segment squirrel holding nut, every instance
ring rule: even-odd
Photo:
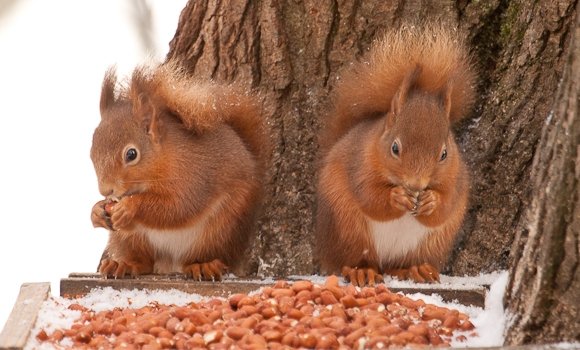
[[[109,240],[98,269],[102,275],[120,278],[129,275],[157,273],[184,273],[198,280],[219,280],[226,271],[235,271],[248,244],[262,196],[262,184],[265,174],[269,148],[268,141],[257,98],[239,87],[199,81],[188,77],[176,63],[168,62],[161,65],[136,68],[126,85],[118,84],[114,69],[108,70],[103,81],[100,102],[101,122],[94,131],[91,156],[98,180],[99,191],[106,198],[94,204],[91,217],[94,226],[110,229]]]
[[[464,217],[468,202],[469,183],[468,174],[450,126],[467,114],[473,105],[476,76],[466,46],[455,32],[435,25],[405,27],[388,32],[378,40],[363,59],[342,75],[334,92],[333,104],[321,142],[321,162],[317,190],[317,253],[322,271],[329,273],[342,273],[346,280],[356,285],[373,284],[382,280],[382,275],[386,274],[419,282],[439,281],[439,270],[446,261]]]

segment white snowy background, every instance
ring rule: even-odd
[[[64,0],[0,0],[0,199],[2,203],[0,211],[0,331],[4,325],[18,294],[20,285],[25,282],[52,282],[52,295],[59,295],[59,279],[71,272],[94,272],[107,239],[106,230],[93,228],[90,221],[90,211],[93,204],[100,199],[95,175],[89,155],[93,131],[99,121],[98,105],[101,80],[107,67],[116,63],[121,74],[129,72],[133,67],[151,57],[163,59],[176,29],[180,12],[185,5],[186,0],[148,0],[152,15],[152,45],[145,47],[136,19],[136,0],[99,0],[86,1]]]

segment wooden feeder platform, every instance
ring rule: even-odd
[[[146,275],[128,279],[105,279],[94,273],[71,273],[68,277],[60,280],[60,297],[73,298],[84,296],[93,289],[98,288],[111,287],[118,290],[125,289],[134,289],[167,290],[174,289],[189,293],[194,293],[209,297],[226,297],[231,294],[250,292],[272,284],[258,279],[229,279],[219,282],[200,282],[187,279],[182,275]],[[50,283],[44,282],[42,283],[24,283],[21,287],[20,292],[12,311],[0,335],[0,350],[11,349],[23,349],[31,333],[43,303],[50,296]],[[470,288],[454,289],[438,284],[422,285],[410,288],[388,288],[392,291],[408,294],[416,293],[431,294],[438,294],[446,301],[454,301],[466,305],[484,307],[486,293],[489,289],[489,284]],[[299,279],[284,278],[291,282]]]

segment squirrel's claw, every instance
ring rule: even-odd
[[[391,206],[402,211],[406,211],[413,212],[417,207],[417,202],[416,198],[411,196],[402,186],[397,186],[391,189],[390,198],[390,202]]]
[[[106,202],[105,200],[101,200],[94,205],[91,212],[91,219],[92,223],[95,228],[102,227],[111,230],[112,226],[110,218],[107,214],[105,210],[105,206]]]
[[[425,264],[410,266],[412,267],[401,269],[394,269],[386,270],[385,273],[394,277],[400,280],[404,280],[408,279],[418,283],[428,283],[439,282],[439,271],[433,266],[427,263],[423,263]]]
[[[123,261],[119,261],[111,259],[103,259],[100,264],[99,273],[105,278],[111,277],[117,279],[121,278],[132,277],[142,274],[151,273],[152,269],[145,264],[135,263],[127,263]]]
[[[418,271],[424,279],[429,282],[438,282],[440,281],[439,272],[436,268],[429,264],[426,263],[418,266]]]
[[[131,224],[136,214],[136,209],[128,203],[126,198],[125,198],[116,204],[111,208],[111,212],[110,219],[112,223],[112,227],[114,230],[118,230],[130,227]]]
[[[221,281],[223,274],[227,271],[227,267],[222,261],[218,259],[214,259],[213,261],[204,263],[195,263],[184,267],[184,273],[191,276],[194,280],[201,281]]]
[[[103,259],[99,271],[103,277],[107,278],[112,277],[116,279],[120,278],[124,278],[127,273],[131,268],[127,264],[123,262],[119,262],[111,259]]]
[[[432,190],[424,190],[420,195],[418,199],[418,207],[416,211],[416,216],[428,216],[432,214],[439,205],[440,201],[440,195],[436,192]]]
[[[374,268],[363,268],[344,266],[342,269],[342,274],[346,281],[349,282],[355,286],[363,287],[368,284],[369,286],[373,286],[377,283],[381,283],[384,282],[383,276]]]

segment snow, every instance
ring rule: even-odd
[[[471,318],[472,322],[478,331],[478,337],[468,337],[468,341],[464,343],[452,343],[452,346],[458,347],[463,346],[476,347],[495,346],[499,346],[503,345],[504,339],[504,334],[506,322],[506,314],[503,305],[503,299],[508,281],[509,275],[507,271],[503,271],[496,274],[496,279],[491,284],[490,289],[486,297],[484,310],[476,314],[472,314],[467,311],[465,311]]]
[[[76,318],[80,317],[80,311],[67,310],[68,306],[72,304],[79,304],[96,312],[117,308],[141,308],[154,302],[161,304],[182,306],[192,302],[199,302],[203,297],[197,294],[186,293],[176,290],[163,291],[155,290],[115,290],[107,286],[107,288],[95,289],[84,297],[73,299],[52,296],[44,303],[26,348],[52,349],[47,343],[40,346],[34,337],[42,328],[49,334],[59,328],[67,328],[71,326]],[[422,299],[427,303],[456,309],[468,315],[476,328],[477,336],[473,336],[471,331],[457,334],[463,334],[468,338],[466,342],[452,341],[452,347],[478,347],[501,346],[504,340],[505,316],[503,305],[503,298],[508,279],[508,271],[500,271],[489,274],[483,274],[472,277],[457,277],[441,276],[443,285],[451,284],[456,281],[460,281],[457,285],[476,287],[484,285],[491,285],[490,290],[486,297],[484,308],[463,305],[456,302],[446,302],[438,295],[426,295],[421,293],[407,294],[414,299]],[[389,280],[386,286],[404,288],[417,287],[421,285],[406,281]],[[292,280],[308,279],[317,284],[324,284],[325,276],[291,276]],[[263,280],[264,285],[269,285],[273,283],[272,279]],[[230,275],[226,280],[232,282],[234,276]],[[439,286],[430,283],[429,287]]]
[[[387,277],[385,281],[391,288],[431,288],[435,286],[437,287],[446,288],[461,289],[465,290],[470,289],[484,285],[491,285],[493,282],[498,280],[506,272],[502,271],[498,271],[490,273],[484,274],[483,273],[476,276],[454,276],[440,275],[440,283],[435,284],[421,283],[415,283],[407,280],[399,281],[399,280]]]
[[[186,0],[149,0],[153,11],[155,52],[146,52],[141,46],[135,30],[131,1],[28,0],[7,2],[0,8],[0,78],[0,115],[2,119],[0,146],[2,196],[4,203],[0,216],[0,263],[2,275],[2,287],[0,291],[0,328],[1,330],[16,300],[21,285],[26,282],[51,282],[52,291],[59,294],[59,280],[72,272],[94,272],[107,239],[106,230],[92,228],[89,215],[93,204],[100,199],[93,167],[89,155],[93,131],[100,119],[98,105],[101,81],[107,67],[116,63],[121,75],[150,57],[157,60],[164,56],[177,25],[179,14]]]

